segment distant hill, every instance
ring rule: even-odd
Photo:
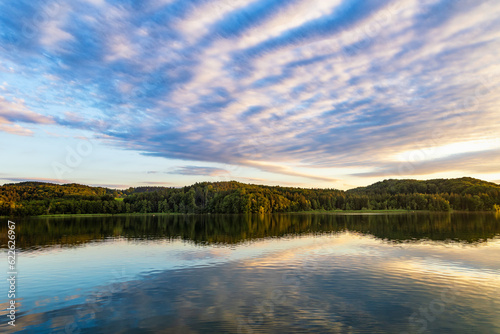
[[[101,187],[95,187],[77,184],[74,183],[61,185],[57,184],[42,182],[23,182],[19,183],[6,184],[0,187],[0,201],[9,202],[13,201],[15,202],[19,201],[42,200],[50,198],[95,198],[113,194],[113,190]]]
[[[482,180],[469,177],[462,177],[464,178],[448,179],[416,180],[410,179],[392,179],[381,181],[366,187],[361,187],[349,190],[346,192],[356,194],[389,194],[393,195],[398,194],[443,194],[443,193],[464,195],[468,194],[472,195],[487,194],[497,197],[500,193],[500,185]]]
[[[121,190],[75,184],[66,184],[62,185],[40,182],[24,182],[4,185],[0,187],[0,216],[29,216],[55,214],[178,213],[256,213],[293,212],[317,210],[325,211],[338,210],[422,210],[445,211],[453,210],[476,211],[500,209],[500,185],[472,178],[465,177],[458,179],[439,179],[423,181],[415,180],[385,180],[366,187],[362,187],[344,191],[333,189],[313,189],[245,184],[234,181],[222,182],[204,182],[180,188],[154,187],[138,187]]]

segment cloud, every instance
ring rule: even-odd
[[[188,0],[130,2],[120,3],[92,0],[76,0],[59,7],[46,7],[34,1],[6,2],[0,5],[0,58],[19,67],[17,80],[7,80],[12,96],[0,103],[0,130],[23,135],[34,134],[17,123],[44,125],[49,124],[92,131],[118,149],[136,150],[147,156],[246,166],[274,173],[334,183],[338,178],[302,172],[300,166],[343,169],[346,174],[379,176],[398,167],[393,155],[423,146],[439,132],[439,144],[494,138],[500,131],[500,123],[496,122],[500,95],[500,61],[496,55],[500,36],[500,4],[494,1],[376,1],[346,0],[312,1]],[[475,167],[459,155],[451,155],[446,159],[421,164],[414,173],[430,173],[451,168],[471,172],[492,171],[492,167]],[[224,170],[185,166],[175,172],[185,175],[221,175]],[[43,14],[44,20],[32,21],[37,14]],[[359,174],[357,170],[369,168],[373,171]],[[29,101],[29,110],[21,101]],[[14,103],[16,108],[3,108]]]
[[[49,183],[66,184],[72,183],[72,182],[68,180],[64,180],[49,178],[26,178],[10,177],[6,177],[4,178],[0,178],[0,179],[12,182],[45,182]]]
[[[11,134],[22,136],[31,136],[33,135],[33,131],[24,128],[16,124],[12,125],[8,124],[2,124],[5,123],[10,123],[4,119],[0,117],[0,131],[5,132]]]
[[[74,38],[71,34],[61,28],[63,26],[67,24],[67,14],[69,10],[68,6],[64,6],[60,3],[57,3],[48,6],[48,8],[42,8],[43,17],[45,21],[41,26],[40,44],[47,48],[58,49],[58,45],[62,42],[73,40]]]
[[[454,154],[445,157],[426,161],[414,160],[395,162],[379,167],[375,171],[355,174],[356,176],[369,177],[381,177],[391,175],[399,175],[403,176],[410,175],[421,175],[432,174],[442,172],[460,171],[466,174],[491,174],[498,173],[500,164],[500,149],[494,149],[484,151]]]
[[[386,6],[390,1],[383,2],[370,0],[366,1],[358,0],[352,1],[344,1],[329,15],[324,15],[317,19],[309,21],[298,27],[291,29],[276,37],[268,39],[243,51],[241,57],[255,57],[284,48],[294,46],[298,46],[320,40],[326,37],[331,38],[331,36],[336,34],[344,29],[348,29],[372,14],[382,7]]]
[[[17,99],[10,101],[1,96],[0,97],[0,131],[16,135],[27,136],[33,135],[33,131],[23,127],[16,123],[41,124],[53,124],[54,122],[52,117],[36,113],[27,108],[23,100]]]
[[[214,176],[218,176],[225,175],[229,174],[229,171],[223,169],[211,167],[186,166],[184,166],[170,172],[168,172],[168,174],[191,175]]]
[[[19,99],[15,99],[11,101],[4,98],[5,97],[0,96],[0,116],[7,122],[16,122],[38,124],[51,124],[55,123],[52,117],[36,113],[28,109],[26,105],[24,100]]]
[[[153,181],[152,181],[143,181],[142,184],[145,184],[155,186],[165,186],[172,185],[172,183],[170,182]]]
[[[247,161],[243,161],[242,163],[247,166],[255,167],[261,170],[273,173],[292,176],[310,179],[328,182],[334,182],[338,181],[337,179],[315,175],[297,172],[292,169],[293,168],[288,167],[284,167],[279,165],[262,163]]]

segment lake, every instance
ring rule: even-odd
[[[139,216],[48,218],[16,218],[17,271],[16,292],[17,314],[15,331],[25,333],[348,333],[500,333],[500,216],[493,213],[402,213],[398,214],[322,214]],[[13,327],[7,325],[8,280],[2,279],[0,298],[2,313],[1,332],[13,332]],[[4,274],[7,270],[7,218],[0,228]]]

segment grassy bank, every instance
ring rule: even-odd
[[[0,218],[8,219],[17,218],[31,217],[44,218],[57,218],[80,217],[109,217],[132,216],[154,216],[159,215],[157,216],[164,215],[185,215],[181,213],[119,213],[117,214],[62,214],[48,215],[28,216],[18,217],[0,216]]]
[[[290,212],[276,212],[270,214],[393,214],[416,213],[493,213],[496,211],[463,211],[459,210],[441,211],[417,210],[389,209],[387,210],[371,210],[368,209],[364,210],[314,210]],[[82,217],[110,217],[133,216],[163,216],[186,215],[195,215],[191,213],[121,213],[116,214],[62,214],[48,215],[30,216],[28,217],[49,218],[59,218]],[[19,217],[0,216],[0,218],[5,219],[23,218]],[[212,213],[204,213],[200,215],[217,215]],[[241,213],[237,215],[243,215],[246,213]]]
[[[311,210],[307,211],[287,212],[277,212],[274,214],[368,214],[399,213],[422,212],[429,212],[431,211],[423,210],[418,211],[408,210],[395,209],[391,210]],[[194,215],[191,213],[185,213],[187,214],[179,213],[119,213],[117,214],[64,214],[46,215],[32,216],[30,217],[49,218],[57,218],[80,217],[109,217],[132,216],[162,216],[185,215]],[[2,218],[15,218],[17,217],[0,216]],[[211,215],[211,213],[204,213],[207,215]]]
[[[398,209],[376,210],[372,210],[366,209],[364,210],[314,210],[295,212],[291,212],[293,213],[308,214],[345,214],[368,213],[400,213],[421,212],[431,212],[427,210],[408,210]]]

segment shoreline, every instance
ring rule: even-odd
[[[392,210],[329,210],[331,211],[323,210],[300,211],[294,212],[281,212],[267,213],[263,215],[288,214],[336,214],[340,215],[347,214],[351,215],[356,214],[389,214],[440,213],[495,213],[495,211],[457,211],[459,210],[443,211],[417,210],[411,210],[396,209]],[[127,213],[107,214],[103,213],[101,214],[59,214],[49,215],[27,216],[0,216],[0,218],[6,219],[25,218],[67,218],[90,217],[116,217],[139,216],[165,216],[188,215],[260,215],[257,213],[238,213],[234,214],[222,213]]]

